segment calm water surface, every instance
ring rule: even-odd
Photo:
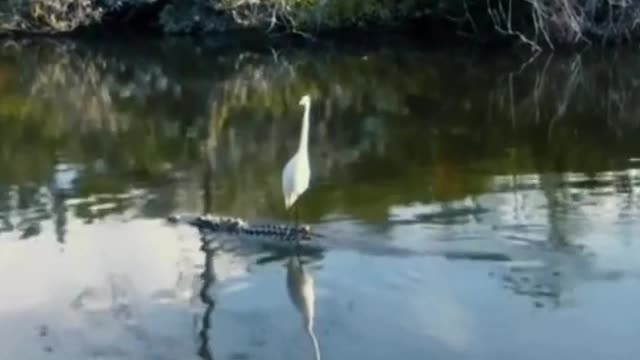
[[[634,54],[539,57],[529,62],[515,55],[488,55],[469,51],[421,51],[412,47],[267,51],[223,51],[210,44],[179,40],[136,44],[43,41],[0,43],[0,359],[7,359],[297,359],[517,359],[633,359],[640,353],[640,312],[636,311],[640,293],[640,163],[640,71]],[[312,93],[310,147],[313,177],[310,189],[300,201],[302,219],[318,233],[321,251],[295,254],[226,237],[203,246],[196,229],[166,223],[170,214],[207,213],[237,216],[256,222],[289,222],[280,191],[280,170],[297,145],[302,109],[297,102],[304,92]],[[313,312],[305,314],[294,306],[302,271],[312,282]],[[305,328],[311,322],[319,354]]]

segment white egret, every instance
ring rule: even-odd
[[[308,142],[309,122],[310,104],[311,100],[309,95],[303,95],[298,105],[304,106],[304,111],[298,149],[284,167],[282,175],[282,187],[285,203],[285,207],[288,211],[300,196],[307,190],[310,179],[310,168],[308,154]],[[297,222],[297,205],[295,208],[296,224]]]

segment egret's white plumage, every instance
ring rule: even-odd
[[[298,148],[296,152],[284,167],[282,175],[282,187],[285,203],[285,208],[288,209],[295,203],[299,196],[303,194],[308,187],[310,179],[310,168],[308,154],[308,141],[309,123],[310,101],[309,95],[304,95],[298,103],[304,107],[304,112]]]

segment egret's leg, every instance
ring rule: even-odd
[[[295,222],[294,224],[295,228],[295,232],[296,236],[295,237],[295,243],[297,248],[299,244],[299,235],[297,232],[299,224],[299,223],[298,204],[295,204],[294,207],[294,214]]]

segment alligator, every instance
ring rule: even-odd
[[[451,248],[420,250],[397,247],[390,244],[372,239],[362,241],[332,233],[331,237],[311,231],[309,225],[260,224],[251,224],[241,218],[222,216],[208,215],[173,215],[168,217],[168,222],[176,224],[185,224],[197,228],[205,242],[213,240],[215,235],[220,234],[232,235],[246,244],[259,244],[267,247],[275,259],[288,256],[291,250],[295,250],[298,254],[314,257],[320,256],[325,251],[331,248],[350,249],[375,256],[393,256],[397,257],[416,256],[440,256],[452,260],[462,259],[488,261],[509,262],[513,257],[498,250],[494,251],[488,250],[484,251],[479,249]]]
[[[235,235],[244,238],[273,241],[283,243],[296,244],[301,241],[310,241],[312,234],[308,225],[295,225],[295,226],[280,224],[250,224],[241,218],[221,216],[203,215],[173,215],[168,218],[169,222],[176,224],[181,223],[190,225],[196,227],[202,235],[207,235],[221,233]]]

